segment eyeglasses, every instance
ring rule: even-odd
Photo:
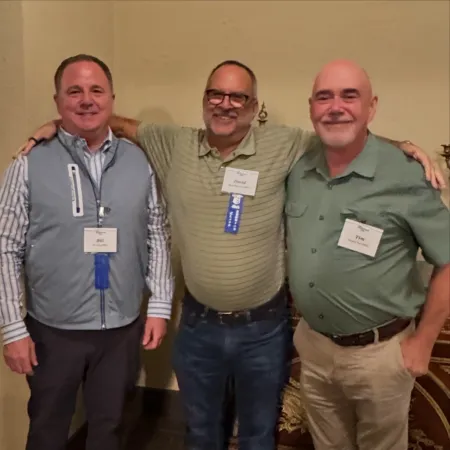
[[[231,93],[227,93],[217,90],[213,89],[209,89],[205,91],[206,97],[209,103],[216,106],[221,104],[227,96],[231,105],[235,108],[240,108],[244,107],[247,103],[250,97],[248,95],[241,93],[237,93],[233,92]]]

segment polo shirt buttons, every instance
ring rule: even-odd
[[[319,218],[319,220],[324,220],[324,216],[322,215],[320,215]]]
[[[323,314],[319,314],[319,316],[317,316],[321,319],[324,319],[324,315]]]
[[[330,190],[334,187],[333,186],[330,182],[328,185],[328,189]]]
[[[317,252],[317,249],[313,248],[312,247],[311,251],[313,254]]]
[[[315,283],[314,282],[310,282],[309,285],[310,289],[311,288],[315,286]]]

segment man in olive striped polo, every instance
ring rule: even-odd
[[[174,366],[188,421],[187,450],[211,450],[223,447],[222,409],[227,378],[234,378],[239,426],[239,444],[241,450],[273,450],[275,446],[275,432],[279,410],[280,395],[287,376],[291,340],[285,289],[283,208],[285,195],[285,180],[294,164],[314,142],[312,133],[300,129],[282,126],[250,127],[258,109],[256,76],[248,67],[236,61],[224,61],[210,73],[203,96],[204,130],[168,125],[143,124],[131,119],[116,117],[109,123],[114,133],[137,142],[145,151],[160,181],[168,204],[173,237],[179,248],[186,287],[181,320],[174,350]],[[36,137],[46,137],[52,133],[51,125],[40,129]],[[429,159],[422,152],[422,162],[430,170]]]

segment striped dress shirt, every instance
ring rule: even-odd
[[[24,258],[26,243],[26,234],[28,227],[28,200],[29,196],[28,187],[28,162],[26,157],[21,156],[7,169],[0,193],[0,324],[3,336],[3,343],[7,344],[26,337],[28,333],[21,314],[23,306],[22,298],[23,292],[20,279]],[[151,192],[149,196],[148,209],[149,216],[147,245],[148,249],[148,264],[146,278],[146,284],[152,294],[147,306],[147,316],[170,319],[174,289],[170,250],[170,235],[165,205],[157,192],[155,176],[149,164],[151,179]],[[110,129],[109,135],[97,152],[90,152],[86,143],[84,154],[85,163],[95,183],[99,186],[106,154],[111,148],[112,134]]]

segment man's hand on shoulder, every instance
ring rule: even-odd
[[[411,142],[409,141],[404,141],[399,143],[399,148],[405,153],[411,157],[415,159],[423,166],[425,173],[426,178],[432,185],[436,189],[442,190],[446,188],[445,178],[441,170],[436,163],[434,163],[425,151]]]
[[[30,336],[21,339],[4,345],[4,357],[6,365],[14,372],[20,374],[33,375],[33,367],[38,365],[38,363],[35,351],[35,345]]]
[[[33,147],[42,141],[52,139],[56,135],[60,120],[55,120],[46,123],[37,129],[30,137],[19,149],[15,156],[22,155],[26,155],[30,152]]]
[[[162,342],[166,334],[167,330],[167,320],[163,318],[149,316],[146,320],[144,335],[142,341],[143,348],[147,350],[152,350],[158,348]]]

